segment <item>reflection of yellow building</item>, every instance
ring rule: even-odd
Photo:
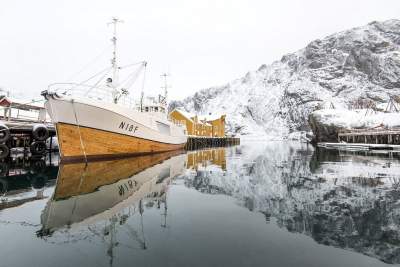
[[[187,158],[187,168],[190,169],[195,169],[197,170],[199,166],[205,167],[208,165],[214,165],[219,166],[222,170],[226,170],[226,165],[225,148],[220,148],[222,149],[202,150],[191,153],[188,153]]]
[[[226,115],[218,116],[203,116],[193,115],[187,112],[183,111],[179,109],[174,109],[168,116],[173,120],[179,122],[186,125],[188,135],[200,136],[209,137],[225,137],[225,121]]]

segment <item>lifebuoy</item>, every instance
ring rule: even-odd
[[[30,146],[30,152],[34,155],[43,155],[46,151],[46,145],[44,141],[34,141],[36,142],[32,142]]]
[[[9,128],[5,125],[6,124],[0,123],[0,143],[3,143],[7,141],[10,137],[10,132]]]
[[[41,141],[45,141],[49,136],[49,132],[47,127],[43,124],[35,124],[33,127],[32,134],[35,140]]]

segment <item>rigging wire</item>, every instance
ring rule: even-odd
[[[140,111],[143,111],[143,103],[144,91],[146,76],[147,66],[147,62],[144,66],[144,69],[142,83],[141,93],[140,100]]]
[[[80,74],[85,70],[91,65],[97,61],[101,57],[113,46],[111,45],[109,45],[105,47],[96,57],[91,60],[86,64],[78,71],[69,76],[66,80],[69,81],[71,80]]]
[[[147,61],[144,66],[143,77],[142,81],[142,85],[141,92],[144,92],[145,83],[146,77],[147,65]]]
[[[137,62],[135,63],[129,64],[122,66],[119,67],[119,69],[123,69],[131,67],[137,65],[141,64],[145,64],[148,62],[144,61],[139,61],[141,62]]]
[[[99,83],[108,75],[108,72],[106,72],[91,88],[89,88],[85,94],[86,97],[90,92],[92,89],[96,88]]]
[[[120,83],[121,87],[125,84],[126,89],[127,89],[131,88],[134,83],[135,83],[139,76],[142,70],[145,69],[145,63],[142,62],[142,66],[141,66],[137,69],[128,75],[127,78]]]
[[[83,85],[87,82],[105,72],[106,72],[106,74],[101,77],[105,77],[105,75],[107,75],[108,72],[105,71],[109,71],[112,67],[108,67],[99,72],[87,79],[82,82],[81,82],[77,84],[71,88],[66,90],[64,93],[65,93],[74,89],[79,86]]]

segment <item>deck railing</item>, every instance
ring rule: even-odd
[[[112,92],[113,88],[105,86],[96,86],[83,84],[71,83],[56,83],[49,86],[48,89],[49,91],[59,93],[57,94],[62,95],[79,98],[85,98],[112,103],[114,102],[114,97]],[[133,98],[127,94],[121,93],[118,97],[118,104],[126,106],[134,109],[135,103]]]

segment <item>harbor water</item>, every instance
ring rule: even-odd
[[[245,142],[238,146],[184,152],[179,151],[125,159],[59,165],[57,155],[48,155],[42,159],[16,158],[0,165],[0,236],[2,243],[0,254],[0,267],[128,266],[313,266],[400,266],[400,153],[390,152],[341,151],[332,149],[316,148],[306,144],[282,142]]]

